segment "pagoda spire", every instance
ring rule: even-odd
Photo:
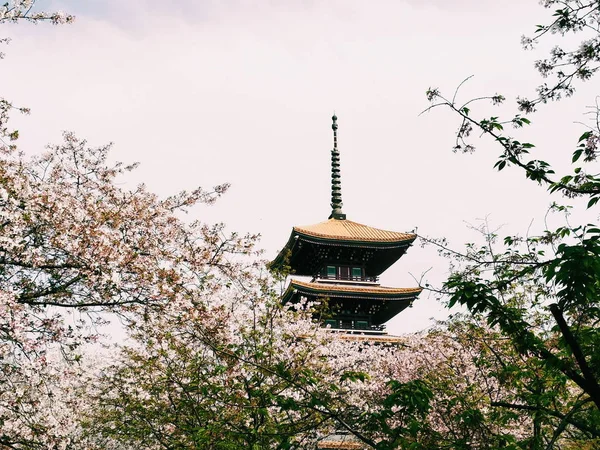
[[[334,144],[331,154],[331,162],[332,170],[331,174],[332,178],[331,186],[331,203],[332,211],[329,219],[345,220],[346,216],[342,211],[343,202],[342,201],[341,187],[340,164],[340,154],[337,145],[337,132],[338,126],[336,122],[338,117],[334,114],[332,118],[332,125]]]

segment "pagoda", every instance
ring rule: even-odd
[[[421,291],[421,288],[403,288],[387,287],[379,285],[379,276],[402,256],[416,239],[416,234],[382,230],[348,220],[342,210],[342,202],[340,172],[340,155],[337,143],[337,118],[334,114],[332,124],[334,143],[331,153],[331,203],[332,211],[328,220],[313,225],[293,227],[289,240],[270,265],[274,269],[287,269],[291,275],[306,277],[305,281],[292,278],[282,298],[283,303],[295,303],[305,299],[314,301],[328,299],[328,310],[322,325],[348,339],[366,339],[374,341],[395,341],[394,337],[387,335],[384,324],[413,303]]]

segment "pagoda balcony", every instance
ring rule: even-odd
[[[359,335],[387,335],[385,328],[381,327],[373,327],[373,329],[357,329],[339,328],[335,328],[327,327],[326,330],[333,333]],[[379,328],[381,329],[374,329]]]
[[[354,276],[350,275],[346,276],[342,275],[327,275],[317,274],[313,279],[313,281],[332,282],[340,282],[338,281],[347,282],[355,282],[375,284],[379,284],[379,277],[375,276]]]
[[[366,321],[345,320],[333,319],[327,319],[323,325],[326,329],[337,332],[358,333],[369,333],[378,334],[385,333],[386,328],[385,324],[376,325],[374,324],[369,325]]]

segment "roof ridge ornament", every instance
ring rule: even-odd
[[[337,122],[337,117],[334,112],[332,119],[332,125],[334,144],[331,154],[331,203],[332,211],[329,219],[345,220],[346,216],[342,211],[343,202],[342,201],[341,186],[340,163],[340,154],[337,145],[337,131],[338,127]]]

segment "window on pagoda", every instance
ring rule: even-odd
[[[362,267],[350,266],[342,265],[344,266],[339,266],[327,265],[322,271],[321,276],[328,279],[349,280],[364,280],[364,271]]]
[[[337,268],[334,266],[327,266],[326,271],[326,277],[329,278],[337,278]]]
[[[334,328],[338,328],[338,321],[334,319],[327,319],[325,322],[325,326],[327,327]]]
[[[346,266],[339,266],[338,269],[338,279],[344,280],[348,280],[351,279],[350,276],[350,267]]]
[[[368,327],[368,321],[357,320],[355,323],[355,328],[357,329],[361,329],[366,330]]]

